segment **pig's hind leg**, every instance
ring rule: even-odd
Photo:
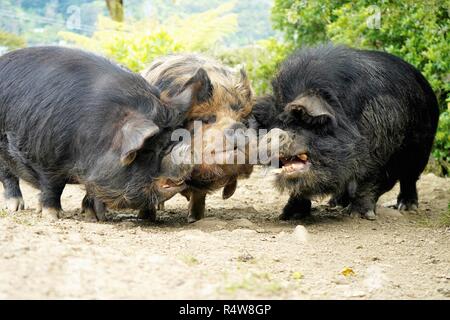
[[[402,164],[402,165],[398,167],[400,184],[400,192],[397,198],[397,203],[396,208],[400,211],[414,211],[418,209],[418,197],[416,184],[429,159],[429,154],[433,140],[430,137],[428,140],[423,142],[424,146],[416,145],[410,145],[404,152],[398,162]]]
[[[364,183],[358,182],[360,183],[353,182],[354,186],[350,189],[354,189],[354,193],[350,192],[350,208],[349,213],[352,215],[358,215],[369,220],[376,220],[376,203],[381,195],[393,188],[398,178],[394,175],[386,174],[387,170],[383,167],[379,172],[375,172],[370,176],[374,177],[374,180],[366,181]]]
[[[417,178],[413,178],[400,178],[400,192],[397,198],[397,206],[396,206],[399,211],[414,211],[418,209],[418,197],[417,193],[416,184]]]
[[[24,210],[25,204],[24,206],[24,201],[22,195],[19,184],[19,179],[7,169],[4,165],[0,164],[0,179],[3,185],[4,189],[4,197],[5,203],[3,207],[5,210],[16,212],[14,211]]]

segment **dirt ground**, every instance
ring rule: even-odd
[[[439,178],[431,174],[424,175],[419,182],[420,206],[418,212],[401,214],[380,205],[396,198],[397,188],[382,197],[379,203],[377,221],[370,221],[346,216],[343,212],[316,203],[315,215],[307,221],[279,222],[277,217],[287,199],[287,194],[280,195],[271,186],[272,174],[265,169],[257,168],[250,179],[242,180],[235,194],[230,200],[223,201],[220,192],[207,197],[207,218],[194,224],[186,224],[187,201],[179,195],[168,202],[157,223],[144,222],[133,219],[118,219],[113,211],[110,215],[112,221],[105,223],[84,222],[79,209],[84,192],[79,186],[67,185],[62,202],[66,217],[56,222],[46,221],[31,209],[16,214],[0,212],[0,299],[45,298],[63,298],[104,299],[109,298],[182,299],[251,298],[293,299],[450,299],[450,228],[440,225],[440,217],[446,212],[450,197],[450,179]],[[22,183],[26,206],[36,208],[38,191]]]

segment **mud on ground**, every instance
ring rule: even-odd
[[[187,201],[179,195],[166,203],[166,210],[159,213],[159,222],[152,223],[128,219],[98,223],[84,221],[79,209],[84,192],[79,186],[67,185],[62,201],[65,218],[55,222],[47,221],[31,209],[16,213],[0,212],[0,298],[81,298],[88,299],[119,298],[173,299],[258,298],[281,299],[450,299],[450,228],[441,225],[442,216],[447,213],[450,199],[450,180],[437,177],[431,174],[423,175],[419,182],[420,207],[417,213],[401,213],[380,206],[396,198],[398,188],[383,196],[379,203],[377,221],[371,221],[349,217],[339,210],[332,210],[320,203],[315,204],[314,216],[306,221],[280,222],[277,217],[287,199],[287,194],[279,195],[271,185],[272,176],[258,167],[250,179],[240,181],[237,191],[231,199],[222,201],[220,191],[207,198],[207,218],[194,224],[186,224]],[[22,183],[26,206],[36,208],[38,191]]]

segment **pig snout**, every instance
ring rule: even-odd
[[[259,139],[258,147],[260,155],[266,155],[266,157],[260,157],[260,164],[268,164],[273,158],[277,158],[281,155],[285,154],[289,154],[293,144],[295,143],[290,133],[281,129],[276,128],[271,130],[266,134]]]
[[[249,145],[250,141],[249,136],[245,133],[247,132],[247,128],[244,124],[239,122],[235,122],[226,129],[225,128],[224,134],[226,139],[231,147],[236,150],[237,149],[241,150],[242,152],[246,152],[247,146]]]
[[[172,148],[170,152],[163,157],[161,164],[160,176],[166,178],[176,181],[183,180],[190,175],[194,167],[192,160],[191,147],[188,143],[178,143]]]

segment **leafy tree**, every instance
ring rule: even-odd
[[[262,95],[271,91],[271,81],[280,63],[285,59],[287,54],[292,50],[289,46],[280,42],[273,38],[260,41],[253,45],[239,48],[219,50],[213,54],[227,65],[233,66],[237,68],[245,68],[251,81],[254,90],[257,95]]]
[[[21,48],[26,46],[26,41],[22,37],[6,32],[0,30],[0,48],[3,47],[7,49],[5,50],[11,50]]]
[[[124,18],[124,7],[123,0],[105,0],[110,15],[113,20],[119,22],[123,22]]]
[[[272,12],[274,27],[284,32],[286,40],[296,46],[311,45],[316,43],[330,41],[355,47],[382,50],[402,57],[422,71],[432,85],[439,99],[441,107],[445,110],[445,102],[450,90],[448,75],[450,67],[449,12],[450,1],[446,0],[431,0],[422,2],[411,0],[384,0],[380,1],[366,0],[349,1],[342,0],[309,1],[303,0],[275,0],[275,5]]]
[[[60,37],[69,43],[103,54],[110,57],[134,71],[141,71],[154,59],[159,56],[177,52],[190,52],[194,51],[209,52],[228,35],[236,31],[237,25],[237,18],[235,14],[230,13],[233,4],[225,4],[214,9],[184,18],[174,17],[170,18],[163,24],[156,20],[148,19],[125,23],[117,22],[109,18],[100,16],[98,20],[96,29],[92,36],[86,36],[71,32],[60,32]],[[197,21],[202,21],[201,25]]]

